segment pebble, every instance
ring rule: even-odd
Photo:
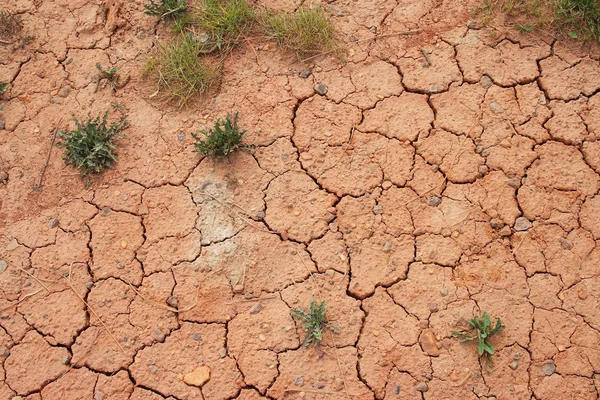
[[[374,214],[378,215],[383,213],[383,207],[381,205],[378,205],[374,206],[373,210]]]
[[[303,79],[307,79],[311,74],[311,71],[309,70],[304,70],[306,71],[302,71],[299,73],[299,77]]]
[[[108,207],[104,207],[101,212],[102,217],[103,216],[107,216],[112,213],[112,209],[111,209]]]
[[[70,358],[68,356],[64,356],[61,361],[62,364],[64,365],[68,365],[70,361]]]
[[[518,361],[514,361],[510,363],[509,366],[512,370],[516,370],[518,367],[519,363]]]
[[[198,333],[194,333],[193,338],[193,340],[198,341],[202,340],[201,339],[201,335]]]
[[[182,142],[185,138],[185,133],[183,132],[179,132],[177,135],[177,137],[178,141]]]
[[[60,96],[64,98],[68,96],[71,90],[71,87],[69,86],[65,86],[60,90],[59,95]]]
[[[178,297],[174,296],[170,296],[166,301],[168,305],[174,308],[178,308]]]
[[[491,227],[494,229],[500,229],[504,227],[504,223],[501,220],[497,219],[492,219],[490,222]]]
[[[489,168],[485,165],[483,165],[478,168],[479,175],[485,175],[489,170]]]
[[[120,244],[121,248],[126,249],[128,245],[128,243],[124,240],[122,240]]]
[[[219,355],[222,359],[223,358],[227,355],[227,351],[226,348],[223,348],[219,349]]]
[[[297,386],[302,386],[304,384],[304,380],[302,376],[299,376],[295,379],[294,384]]]
[[[244,298],[248,300],[253,298],[253,296],[251,292],[247,292],[244,294]]]
[[[446,289],[442,289],[440,292],[441,296],[444,297],[448,295],[448,290]]]
[[[440,197],[434,195],[427,199],[427,204],[430,206],[437,206],[442,203]]]
[[[266,338],[265,335],[261,334],[259,336],[259,340],[264,342],[265,340],[266,342]]]
[[[249,311],[250,314],[258,314],[263,308],[262,304],[259,302],[255,304]]]
[[[382,188],[385,190],[390,189],[392,186],[392,182],[388,180],[387,180],[382,183]]]
[[[94,395],[94,400],[103,400],[104,398],[104,394],[102,392],[98,391],[96,391],[96,393]]]
[[[7,262],[5,260],[1,260],[0,263],[0,274],[4,272],[5,271],[7,266]]]
[[[328,88],[325,84],[321,83],[318,84],[314,86],[314,91],[320,95],[323,96],[328,92]]]
[[[417,391],[421,392],[423,393],[428,391],[428,384],[425,382],[421,382],[417,387]]]
[[[5,347],[3,347],[1,352],[2,356],[7,357],[11,354],[10,353],[9,350]]]
[[[552,375],[555,371],[556,367],[553,363],[549,362],[542,365],[541,370],[546,376],[548,376]]]
[[[520,217],[515,220],[514,229],[517,231],[526,231],[531,227],[531,223],[527,218],[523,217]]]
[[[165,339],[165,335],[162,333],[160,329],[156,328],[154,330],[154,337],[157,341],[158,342],[163,343]]]
[[[259,219],[264,219],[266,215],[264,211],[260,211],[256,214],[256,218]]]
[[[210,368],[206,366],[200,366],[195,369],[190,373],[184,375],[183,380],[186,384],[201,387],[209,381],[211,372]]]
[[[489,77],[485,75],[480,79],[480,83],[486,88],[488,88],[492,86],[493,84],[493,82],[490,77]]]

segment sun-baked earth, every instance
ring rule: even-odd
[[[600,51],[573,42],[517,33],[509,26],[481,27],[468,19],[474,0],[335,0],[325,5],[344,43],[345,61],[327,55],[300,64],[269,41],[251,38],[226,59],[221,90],[180,110],[151,96],[156,89],[140,73],[152,50],[171,36],[168,27],[143,14],[143,1],[5,0],[1,7],[21,14],[25,33],[36,37],[22,46],[0,43],[0,80],[12,83],[0,102],[0,400],[9,399],[387,399],[534,399],[538,400],[599,399],[600,376]],[[119,102],[132,123],[119,147],[119,163],[86,187],[74,168],[63,165],[61,150],[53,147],[40,192],[35,190],[57,124],[72,127],[72,119],[101,114]],[[237,111],[250,148],[217,161],[194,153],[192,133],[210,127],[218,117]],[[476,343],[458,343],[451,334],[483,311],[501,319],[507,329],[492,338],[494,371],[487,372],[476,355]],[[339,334],[327,333],[320,348],[301,348],[305,333],[289,313],[291,308],[307,308],[312,298],[326,301],[330,323],[342,329]],[[114,93],[98,84],[96,65],[119,67],[128,84]],[[300,0],[272,1],[269,6],[293,10]],[[317,83],[327,86],[326,94],[315,93]],[[421,30],[405,37],[394,32]]]

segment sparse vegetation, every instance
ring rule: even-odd
[[[158,80],[158,91],[163,91],[166,98],[171,101],[175,101],[181,106],[188,102],[195,95],[207,92],[216,81],[217,70],[198,56],[208,48],[209,44],[201,41],[189,33],[185,33],[174,42],[163,47],[155,57],[148,62],[145,73],[155,73]]]
[[[4,82],[0,82],[0,94],[3,94],[7,88],[9,84],[9,83]]]
[[[155,0],[149,0],[149,2],[144,5],[144,13],[147,15],[158,17],[161,19],[166,18],[175,21],[179,20],[181,17],[185,15],[187,6],[187,0],[160,0],[160,2],[156,2]]]
[[[200,132],[206,137],[203,139],[197,135],[193,134],[192,135],[196,141],[195,146],[196,150],[202,154],[216,156],[224,156],[237,149],[246,131],[240,131],[237,124],[238,114],[235,113],[232,120],[231,114],[227,114],[225,121],[219,118],[212,129],[207,132],[203,130]]]
[[[6,44],[11,42],[15,37],[19,35],[23,27],[21,19],[19,15],[12,13],[8,11],[0,11],[0,41]]]
[[[328,329],[335,333],[339,333],[340,329],[330,324],[329,324],[326,318],[326,304],[324,300],[319,306],[315,300],[311,300],[310,308],[308,312],[298,309],[291,309],[291,316],[302,321],[303,321],[302,327],[307,330],[307,335],[303,342],[303,347],[306,347],[311,344],[318,345],[321,341],[323,337],[323,328]]]
[[[102,66],[98,63],[96,67],[99,72],[98,81],[99,85],[103,84],[103,82],[107,82],[111,90],[115,92],[117,88],[120,88],[124,86],[128,80],[127,78],[122,82],[118,73],[118,67],[113,67],[108,70],[104,70]]]
[[[256,13],[250,6],[247,0],[205,0],[203,4],[195,9],[191,17],[191,23],[201,29],[204,33],[208,35],[210,42],[215,44],[219,50],[237,41],[252,24],[256,18]]]
[[[107,120],[108,116],[108,111],[102,117],[98,116],[93,119],[89,115],[87,121],[83,122],[74,119],[76,129],[69,132],[59,132],[58,136],[63,140],[56,145],[65,149],[63,158],[67,165],[73,165],[79,169],[82,176],[87,176],[91,173],[99,173],[112,166],[113,162],[117,161],[116,146],[115,141],[122,138],[121,132],[129,126],[126,120],[127,116],[122,116],[120,120],[108,124]]]
[[[475,9],[474,13],[485,24],[493,17],[494,13],[498,11],[506,13],[515,20],[514,26],[521,32],[531,32],[537,29],[546,33],[558,33],[576,39],[585,41],[590,40],[600,41],[600,0],[554,0],[550,1],[536,0],[482,0],[480,6]]]
[[[334,50],[336,45],[335,40],[335,28],[321,6],[306,7],[302,6],[295,12],[272,12],[266,11],[263,18],[267,33],[273,37],[279,45],[294,52],[301,59],[305,57],[316,55],[328,51]]]
[[[473,318],[469,322],[471,329],[459,332],[453,332],[453,336],[459,339],[461,343],[467,341],[477,339],[477,351],[480,357],[484,357],[486,369],[491,372],[493,366],[491,357],[494,353],[494,347],[490,342],[490,338],[504,329],[504,327],[501,322],[500,318],[496,318],[494,327],[492,324],[491,319],[487,312],[483,312],[482,316]]]

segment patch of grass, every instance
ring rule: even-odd
[[[122,138],[121,132],[129,126],[125,115],[119,120],[108,125],[107,119],[108,115],[108,110],[102,117],[98,116],[92,119],[90,115],[84,123],[74,118],[76,129],[69,132],[64,132],[60,131],[58,134],[62,141],[57,143],[57,147],[65,148],[63,159],[67,165],[73,165],[81,170],[81,175],[86,177],[91,173],[99,173],[106,169],[111,167],[113,163],[117,161],[116,146],[115,141]]]
[[[175,21],[179,20],[183,16],[185,15],[187,6],[187,0],[160,0],[160,2],[156,2],[155,0],[149,0],[148,3],[144,5],[144,13],[147,15],[158,17],[161,19],[166,18]]]
[[[12,13],[8,11],[0,11],[0,39],[4,42],[9,42],[17,36],[19,35],[23,27],[21,19],[19,15]]]
[[[279,45],[296,53],[299,59],[334,50],[336,46],[336,38],[334,26],[321,6],[308,7],[302,6],[295,12],[280,12],[266,11],[263,17],[263,23],[269,35],[274,38]]]
[[[237,123],[238,115],[239,114],[235,113],[232,120],[231,114],[227,114],[225,121],[219,118],[212,129],[207,132],[203,130],[201,132],[205,137],[205,139],[200,138],[199,136],[192,133],[192,135],[196,141],[195,146],[196,150],[202,154],[216,156],[224,156],[237,149],[246,131],[240,131]]]
[[[9,83],[4,82],[0,82],[0,94],[3,94],[9,85]]]
[[[453,332],[453,336],[459,339],[461,343],[467,341],[477,339],[477,350],[480,357],[484,357],[486,361],[485,365],[487,370],[491,371],[493,367],[491,357],[494,353],[494,347],[489,341],[492,336],[500,332],[504,327],[501,322],[500,318],[496,318],[495,326],[492,325],[491,318],[487,312],[483,312],[482,316],[473,318],[469,322],[471,329],[459,332]]]
[[[303,321],[302,327],[308,331],[307,335],[303,342],[303,347],[306,347],[311,344],[316,346],[321,342],[323,335],[323,328],[328,329],[335,333],[339,333],[340,329],[330,324],[329,324],[326,318],[326,304],[324,300],[319,306],[315,300],[311,300],[310,308],[308,312],[300,309],[291,309],[291,316],[302,321]]]
[[[117,88],[121,88],[125,83],[120,82],[120,78],[118,72],[118,67],[111,67],[108,71],[104,70],[102,66],[98,62],[95,67],[99,72],[99,84],[104,81],[108,82],[110,88],[114,93]]]
[[[174,41],[160,49],[158,55],[149,61],[145,68],[145,73],[155,73],[158,83],[158,90],[163,91],[166,98],[170,101],[176,102],[181,106],[188,102],[193,96],[207,92],[216,81],[218,71],[198,56],[205,52],[209,44],[200,40],[189,33],[185,33]]]
[[[554,8],[555,20],[561,30],[566,31],[568,36],[574,39],[589,40],[595,40],[600,42],[600,2],[597,0],[557,0]]]
[[[205,0],[203,4],[195,9],[192,13],[191,18],[191,23],[197,26],[205,33],[209,36],[209,40],[216,45],[219,50],[228,45],[238,40],[249,27],[253,24],[256,19],[256,13],[250,6],[247,0]]]

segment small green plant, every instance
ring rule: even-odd
[[[557,0],[554,9],[555,19],[562,31],[567,31],[567,35],[574,39],[588,40],[592,39],[600,42],[600,3],[596,0]]]
[[[129,76],[122,82],[118,73],[119,68],[113,67],[108,70],[104,70],[101,64],[97,63],[96,67],[99,72],[98,79],[98,85],[100,86],[104,82],[108,82],[110,89],[114,92],[116,92],[116,89],[122,87],[126,84],[129,79]]]
[[[0,40],[4,43],[9,43],[22,31],[23,25],[20,16],[11,12],[7,11],[0,11]]]
[[[158,82],[158,91],[163,90],[167,100],[174,101],[180,106],[186,104],[194,95],[205,93],[216,83],[217,70],[199,57],[206,49],[208,45],[189,33],[185,33],[171,43],[160,49],[158,54],[147,63],[144,73],[155,73]]]
[[[336,38],[334,26],[324,11],[322,7],[318,6],[308,7],[302,6],[295,12],[266,12],[263,18],[263,23],[267,31],[276,41],[281,46],[295,52],[299,59],[309,56],[313,56],[325,52],[334,50],[336,46]]]
[[[224,156],[236,149],[239,145],[246,131],[240,131],[237,124],[238,114],[235,113],[232,120],[231,114],[227,114],[225,121],[219,118],[212,129],[207,132],[203,130],[200,132],[205,136],[205,140],[194,134],[192,135],[196,141],[195,146],[196,150],[202,154],[216,156]]]
[[[4,82],[0,82],[0,94],[3,94],[7,88],[9,84],[9,83]]]
[[[249,28],[256,19],[256,15],[254,11],[250,6],[247,0],[205,0],[203,4],[195,9],[192,14],[191,23],[197,26],[205,33],[209,36],[209,40],[220,50],[238,40],[243,33]]]
[[[63,157],[66,164],[74,165],[81,171],[81,175],[86,177],[91,173],[99,173],[112,166],[113,162],[117,161],[116,146],[115,141],[122,138],[121,132],[129,126],[125,116],[116,122],[107,123],[108,111],[102,117],[98,116],[92,120],[91,116],[84,122],[74,119],[76,129],[69,132],[64,132],[60,131],[58,134],[62,141],[57,143],[57,147],[66,148]]]
[[[453,332],[453,337],[458,338],[461,343],[467,341],[477,339],[477,350],[480,357],[484,357],[486,360],[485,366],[488,371],[492,371],[492,362],[491,357],[494,353],[494,348],[490,342],[490,338],[504,329],[504,327],[501,322],[500,318],[496,318],[495,326],[492,326],[491,318],[487,312],[483,312],[482,317],[476,317],[470,320],[471,329],[459,332]]]
[[[320,343],[323,337],[323,328],[327,328],[336,334],[340,332],[339,328],[329,324],[326,318],[326,304],[324,300],[318,307],[315,300],[312,299],[309,312],[299,309],[292,309],[291,312],[292,317],[299,319],[303,321],[302,328],[306,329],[308,332],[303,342],[303,347],[306,347],[312,344],[316,346]]]
[[[161,19],[165,18],[169,18],[171,20],[176,21],[185,15],[187,6],[187,0],[161,0],[157,3],[155,0],[151,0],[146,4],[144,6],[146,16],[147,15],[158,17]]]
[[[515,27],[519,32],[529,33],[533,31],[533,26],[532,24],[528,24],[522,25],[516,22]]]

